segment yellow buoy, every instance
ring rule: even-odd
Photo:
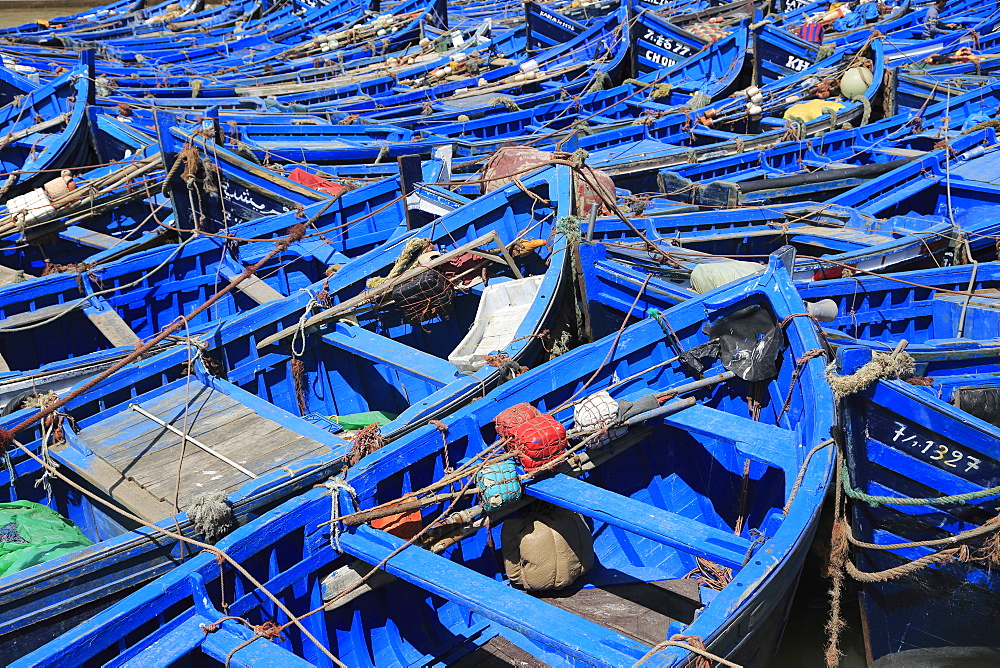
[[[815,99],[795,104],[787,109],[783,116],[784,120],[791,120],[796,119],[804,122],[808,122],[814,120],[824,114],[823,108],[831,109],[836,112],[845,107],[845,105],[840,103],[822,99]]]

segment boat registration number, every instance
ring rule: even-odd
[[[647,50],[644,57],[651,62],[663,68],[674,65],[678,62],[666,56],[649,50]]]
[[[871,435],[881,441],[908,452],[940,468],[962,474],[980,470],[983,459],[955,445],[943,443],[918,432],[908,425],[895,421],[886,421],[878,420],[873,422],[875,427]]]
[[[798,9],[809,4],[812,4],[811,0],[786,0],[785,5],[784,12],[790,12]]]
[[[691,47],[687,45],[664,36],[651,29],[647,29],[643,39],[657,47],[678,55],[684,57],[689,56],[692,52]]]
[[[812,64],[801,58],[790,55],[789,54],[785,67],[795,71],[802,71],[809,67]]]

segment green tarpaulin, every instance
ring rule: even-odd
[[[75,551],[92,544],[73,523],[46,506],[28,501],[0,503],[0,577],[5,576]]]
[[[370,411],[366,412],[346,415],[338,415],[330,416],[330,419],[340,425],[346,430],[357,430],[368,426],[373,423],[382,426],[390,422],[397,417],[397,415],[381,411]]]

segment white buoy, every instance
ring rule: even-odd
[[[816,302],[805,302],[806,307],[809,314],[821,322],[831,322],[836,319],[838,312],[838,307],[836,302],[831,299],[824,299]]]
[[[864,67],[854,67],[847,70],[841,80],[840,87],[842,95],[850,99],[863,95],[872,83],[873,75],[869,69]]]

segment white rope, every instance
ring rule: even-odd
[[[356,505],[358,502],[356,492],[351,485],[347,483],[345,479],[340,477],[330,479],[322,485],[331,491],[331,510],[330,523],[331,527],[330,542],[330,547],[339,553],[342,553],[340,542],[341,526],[340,490],[347,491]]]
[[[306,347],[306,334],[305,332],[307,320],[311,317],[314,307],[319,305],[312,292],[307,288],[301,288],[311,297],[302,313],[292,337],[290,345],[293,356],[297,358],[304,354]]]
[[[53,497],[53,492],[51,482],[51,471],[54,471],[59,465],[51,456],[49,450],[49,443],[51,436],[62,417],[57,412],[48,426],[42,423],[41,456],[46,465],[43,469],[42,475],[35,483],[35,488],[42,486],[46,494],[46,504],[52,507]],[[39,402],[41,410],[45,408],[46,401],[43,395],[39,395]]]

